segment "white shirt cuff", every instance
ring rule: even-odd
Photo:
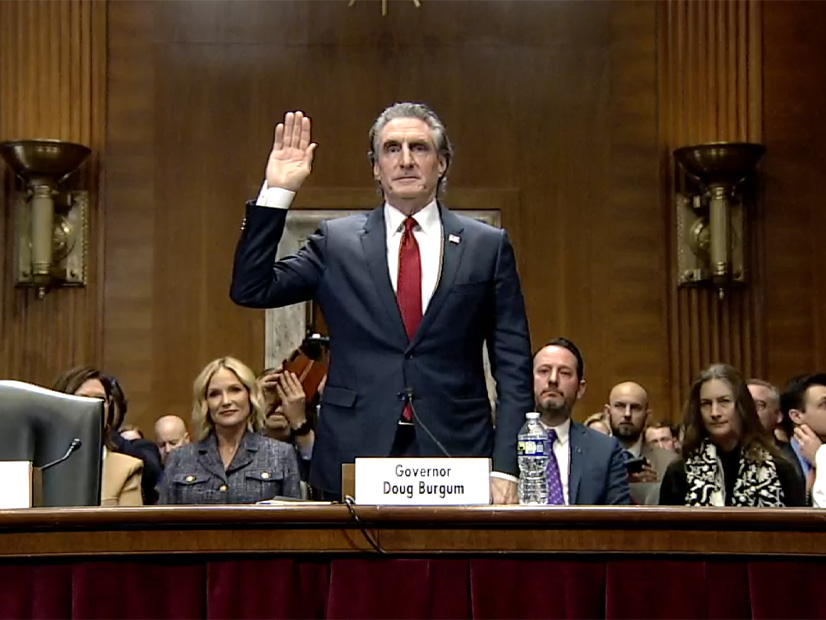
[[[822,444],[817,450],[815,456],[815,461],[812,465],[818,470],[822,469],[826,470],[826,444]]]
[[[263,184],[256,203],[257,206],[273,208],[288,209],[294,198],[295,192],[281,188],[275,187],[271,188],[267,187],[266,179]]]
[[[812,490],[812,500],[814,507],[821,508],[826,508],[826,479],[826,445],[821,445],[818,449],[815,456],[815,481]]]
[[[498,478],[510,481],[518,484],[518,478],[512,475],[503,472],[493,471],[489,474],[491,478]]]

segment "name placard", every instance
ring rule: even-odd
[[[0,461],[0,509],[11,509],[30,508],[33,503],[33,469],[31,461]]]
[[[384,505],[485,505],[490,503],[490,459],[483,458],[355,458],[355,499],[358,504]]]

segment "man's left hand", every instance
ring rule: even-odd
[[[518,498],[517,483],[513,481],[497,477],[490,478],[492,504],[518,504]]]
[[[804,458],[813,466],[816,464],[816,455],[818,448],[823,444],[820,439],[808,425],[803,424],[796,427],[794,431],[794,435],[800,446],[800,451]]]

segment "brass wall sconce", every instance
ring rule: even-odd
[[[676,207],[677,215],[677,254],[679,286],[698,286],[713,285],[722,299],[727,288],[744,284],[746,280],[744,253],[747,225],[746,214],[740,189],[743,181],[750,177],[765,152],[764,145],[748,143],[710,143],[680,148],[674,151],[675,160],[688,176],[685,189],[677,193]]]
[[[87,146],[58,140],[21,140],[0,143],[0,154],[24,184],[23,191],[16,192],[13,198],[16,224],[16,286],[21,287],[36,287],[41,300],[49,288],[57,286],[82,286],[86,284],[86,249],[88,233],[88,191],[60,190],[59,186],[81,165],[91,152]]]

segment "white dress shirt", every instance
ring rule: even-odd
[[[438,283],[441,270],[443,235],[443,227],[435,199],[413,216],[417,223],[413,234],[419,246],[422,274],[422,314],[424,314]],[[394,293],[397,289],[400,244],[404,227],[404,221],[407,216],[397,209],[386,203],[383,207],[386,233],[387,264]],[[268,188],[265,180],[257,201],[257,206],[288,209],[296,193],[280,188]]]
[[[826,445],[822,445],[817,449],[815,461],[815,478],[811,493],[812,497],[813,506],[819,508],[826,508]]]
[[[413,230],[413,234],[419,246],[422,276],[422,314],[424,315],[437,285],[441,269],[443,230],[436,201],[434,200],[412,216],[418,224]],[[385,202],[384,211],[387,245],[387,264],[393,290],[397,291],[400,246],[406,215]]]
[[[643,444],[643,436],[641,435],[638,440],[635,444],[627,448],[621,445],[622,450],[632,454],[634,458],[641,458],[641,452]]]
[[[558,426],[551,427],[542,422],[546,430],[552,429],[556,432],[557,437],[552,446],[553,453],[556,458],[559,469],[565,505],[570,505],[569,492],[570,466],[571,459],[570,450],[570,427],[571,423],[570,419],[567,419]]]

